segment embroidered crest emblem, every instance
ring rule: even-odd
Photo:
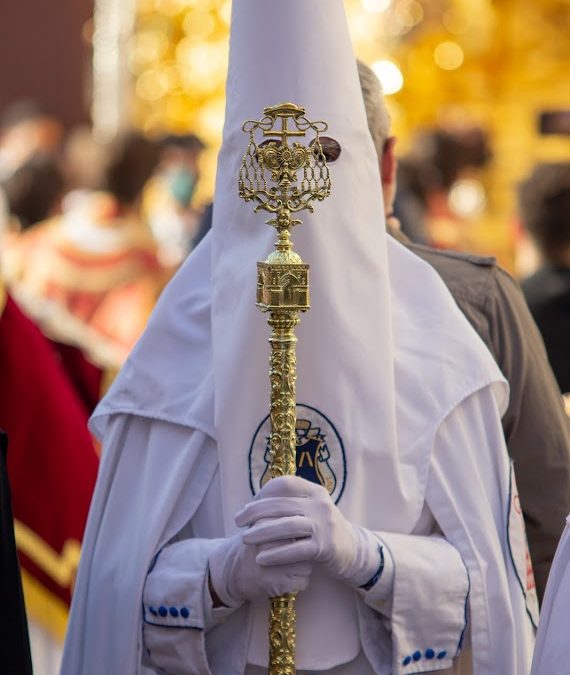
[[[302,404],[297,404],[296,441],[296,475],[321,485],[328,491],[334,502],[338,503],[343,493],[346,479],[346,460],[343,443],[335,427],[325,415],[315,408]],[[250,486],[254,496],[269,479],[270,454],[269,443],[270,426],[269,415],[259,425],[254,435],[249,454]]]

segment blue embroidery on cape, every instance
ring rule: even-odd
[[[342,440],[332,421],[323,413],[312,406],[298,403],[296,408],[297,412],[296,431],[296,462],[297,468],[296,475],[323,486],[329,493],[334,502],[338,503],[344,491],[347,474],[346,456]],[[270,453],[269,443],[270,425],[269,415],[264,418],[255,431],[249,451],[249,466],[250,488],[254,496],[269,479]]]

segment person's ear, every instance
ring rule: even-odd
[[[392,136],[385,141],[380,165],[382,183],[386,186],[390,186],[396,181],[397,160],[395,154],[396,137]]]

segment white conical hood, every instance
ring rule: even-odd
[[[269,411],[268,346],[269,327],[254,303],[256,288],[256,260],[264,260],[273,247],[276,232],[264,223],[267,213],[254,214],[253,205],[244,203],[237,194],[237,177],[248,139],[241,127],[246,120],[261,118],[264,107],[288,100],[304,107],[310,120],[325,120],[329,126],[327,133],[341,144],[341,157],[331,166],[332,196],[315,205],[315,213],[300,212],[303,224],[293,230],[295,249],[310,266],[311,308],[298,329],[298,402],[317,409],[335,428],[339,438],[324,438],[332,455],[329,466],[336,479],[336,498],[344,483],[341,503],[352,505],[352,517],[364,517],[362,499],[354,499],[366,470],[386,478],[387,501],[398,505],[397,513],[402,513],[403,503],[416,496],[409,495],[397,460],[389,282],[385,246],[385,231],[378,164],[367,126],[342,0],[290,0],[286,2],[243,0],[234,2],[223,148],[219,157],[213,230],[213,334],[215,377],[216,433],[221,460],[223,485],[228,485],[226,508],[227,526],[231,530],[234,512],[251,496],[249,470],[251,464],[253,489],[258,490],[263,464],[264,432],[254,445],[250,463],[247,456],[257,428]],[[323,429],[316,415],[313,426]]]
[[[164,293],[146,331],[94,418],[94,426],[100,434],[109,413],[128,412],[197,428],[216,438],[224,498],[224,518],[228,534],[235,529],[233,515],[258,491],[267,463],[265,454],[269,403],[269,327],[256,306],[256,262],[264,260],[272,249],[276,232],[264,222],[268,214],[257,213],[237,195],[239,170],[249,137],[241,130],[245,121],[261,118],[264,108],[287,100],[305,107],[308,118],[328,122],[327,134],[339,142],[342,154],[331,166],[332,196],[315,205],[315,212],[299,214],[304,223],[293,230],[295,249],[310,266],[311,307],[298,328],[298,417],[309,422],[310,458],[315,466],[302,475],[328,484],[333,498],[349,518],[372,529],[410,532],[418,519],[423,501],[430,454],[437,428],[450,410],[472,392],[500,378],[498,370],[433,270],[386,235],[377,158],[368,131],[342,0],[237,0],[233,7],[224,141],[219,157],[212,232],[191,256]]]

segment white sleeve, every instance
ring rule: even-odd
[[[219,544],[220,539],[188,539],[168,545],[158,554],[148,574],[143,595],[143,619],[144,665],[175,675],[208,675],[210,671],[206,656],[205,636],[207,631],[222,621],[235,610],[222,608],[213,609],[208,586],[208,560],[210,552]]]
[[[472,395],[453,410],[440,426],[434,441],[430,474],[426,494],[426,505],[434,515],[438,531],[427,536],[380,532],[376,533],[383,546],[386,559],[390,561],[387,578],[381,577],[368,591],[358,591],[365,604],[384,616],[392,637],[392,671],[395,675],[435,671],[451,667],[465,645],[470,609],[471,582],[468,561],[464,559],[458,547],[441,534],[439,516],[446,509],[452,509],[459,519],[466,517],[461,508],[469,511],[468,518],[478,522],[478,529],[488,529],[486,540],[498,540],[497,534],[505,531],[502,518],[504,490],[498,489],[505,470],[504,443],[500,422],[491,391],[485,389]],[[505,563],[500,546],[493,546],[493,551],[497,559],[493,561],[498,575],[505,577]],[[478,465],[480,476],[463,470],[473,464]],[[457,494],[469,494],[463,506],[457,502]],[[447,461],[450,453],[454,456],[453,464]]]
[[[143,664],[162,672],[184,675],[209,675],[211,671],[207,660],[206,639],[207,632],[223,621],[238,608],[214,608],[209,590],[208,577],[208,563],[210,554],[223,540],[223,523],[218,515],[221,496],[219,480],[215,471],[205,488],[203,499],[189,522],[158,552],[149,568],[144,586],[142,607],[143,613]],[[174,435],[160,439],[167,445],[181,444],[184,438],[176,438],[177,429],[167,430]]]
[[[125,414],[114,414],[107,420],[102,459],[82,549],[82,557],[73,600],[62,671],[68,675],[99,675],[103,673],[139,673],[143,658],[143,596],[147,574],[157,553],[193,518],[217,469],[217,455],[214,441],[201,431],[166,422]],[[203,649],[196,640],[196,662],[205,658]]]
[[[359,594],[367,605],[380,613],[388,620],[392,639],[393,664],[391,672],[395,675],[439,670],[450,667],[454,658],[461,648],[467,623],[467,601],[469,593],[469,577],[460,555],[455,548],[439,535],[423,536],[382,532],[377,535],[382,541],[385,552],[385,558],[391,561],[392,573],[391,588],[390,582],[381,579],[368,591],[359,590]]]
[[[517,502],[516,484],[507,452],[502,428],[492,387],[487,386],[472,394],[453,410],[439,428],[432,453],[426,493],[426,501],[444,537],[458,552],[469,573],[468,630],[472,653],[473,671],[484,675],[525,673],[529,671],[534,638],[531,620],[536,615],[536,594],[525,548],[524,523]],[[446,585],[444,574],[428,591],[437,605]],[[429,626],[431,618],[424,614],[424,625]],[[417,603],[416,616],[420,614],[423,603]],[[455,654],[461,645],[458,639]]]

